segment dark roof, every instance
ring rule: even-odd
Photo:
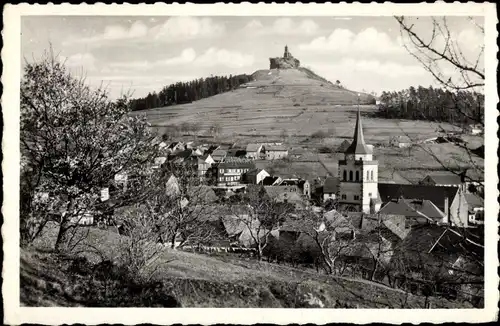
[[[279,177],[269,176],[265,178],[262,181],[262,185],[266,186],[270,186],[273,185],[276,180],[278,180]]]
[[[261,171],[265,171],[264,169],[256,168],[250,170],[245,173],[247,177],[248,176],[255,176],[261,172]]]
[[[439,210],[432,202],[428,200],[402,199],[392,201],[388,202],[385,206],[381,208],[379,212],[384,214],[388,214],[403,215],[408,217],[412,217],[421,216],[427,217],[434,221],[441,221],[444,217],[444,213]]]
[[[262,145],[263,144],[259,144],[251,143],[246,146],[246,152],[256,152]]]
[[[219,168],[245,168],[254,169],[255,167],[255,163],[251,160],[241,158],[231,157],[227,157],[225,161],[219,164]]]
[[[465,193],[465,198],[470,208],[475,208],[484,207],[484,200],[480,197],[475,194],[467,193],[466,195]]]
[[[372,150],[367,146],[364,140],[364,138],[361,119],[359,108],[358,108],[355,128],[353,140],[351,144],[348,149],[344,152],[347,154],[372,154]]]
[[[207,150],[204,152],[210,154],[212,153],[220,147],[217,145],[212,145],[210,146],[209,146]]]
[[[379,183],[378,188],[381,199],[383,203],[387,203],[394,199],[402,197],[406,199],[412,199],[429,200],[441,210],[444,212],[444,205],[445,199],[447,196],[450,206],[457,193],[459,188],[455,187],[445,187],[421,185],[403,184]]]
[[[453,174],[449,173],[451,174],[441,174],[429,175],[429,176],[436,184],[441,185],[449,185],[447,184],[460,185],[461,183],[461,178],[459,175]]]
[[[346,151],[349,147],[350,146],[350,142],[348,140],[344,140],[340,145],[337,150],[337,151],[342,153]]]
[[[187,189],[187,194],[188,194],[191,201],[195,201],[198,203],[211,203],[216,202],[218,198],[212,188],[206,185],[201,185],[199,186],[194,186]]]
[[[337,193],[339,187],[340,181],[338,177],[327,177],[323,186],[323,192],[326,193]]]
[[[280,186],[287,186],[285,185],[291,186],[296,185],[298,186],[300,182],[300,180],[296,179],[287,179],[283,180],[280,184]]]
[[[193,154],[193,150],[191,149],[187,149],[176,153],[175,156],[181,158],[186,159],[192,156]]]
[[[267,145],[265,148],[267,152],[272,151],[285,151],[289,150],[284,146],[282,145]]]
[[[177,145],[181,143],[179,142],[172,142],[171,144],[167,146],[168,149],[172,149],[173,148]]]

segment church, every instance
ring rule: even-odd
[[[339,209],[345,211],[349,211],[369,213],[374,213],[380,211],[381,202],[378,190],[378,161],[374,160],[372,148],[365,143],[360,112],[358,107],[356,122],[353,140],[349,147],[344,152],[344,160],[340,160],[338,169],[339,175],[339,187],[337,199]]]
[[[365,143],[361,114],[358,106],[353,140],[344,152],[344,159],[338,161],[338,176],[333,183],[337,185],[335,197],[328,197],[337,200],[337,210],[347,212],[360,212],[368,214],[378,213],[383,214],[402,214],[408,217],[409,215],[421,217],[428,222],[465,227],[469,226],[469,208],[463,187],[442,187],[434,185],[382,183],[378,183],[378,163],[373,154],[373,147]]]

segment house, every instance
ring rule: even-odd
[[[265,147],[261,144],[251,143],[246,146],[246,156],[247,158],[256,159],[261,159],[261,155],[265,155]]]
[[[406,148],[411,146],[412,144],[412,140],[407,136],[395,136],[390,139],[390,146],[395,147],[402,148]]]
[[[479,196],[475,194],[468,193],[464,195],[467,202],[469,210],[469,223],[473,225],[480,225],[484,224],[484,199]]]
[[[232,242],[244,247],[249,248],[255,246],[255,238],[259,235],[265,234],[266,230],[261,226],[260,221],[253,216],[251,207],[246,205],[232,205],[227,208],[221,208],[222,216],[222,221],[226,232]]]
[[[344,140],[339,146],[337,150],[337,152],[342,153],[343,153],[348,149],[351,144],[348,140]]]
[[[462,184],[462,180],[461,176],[456,174],[450,173],[446,174],[438,174],[428,175],[423,179],[419,183],[423,185],[428,185],[444,187],[460,187]]]
[[[153,168],[156,169],[160,168],[162,165],[163,164],[166,162],[167,158],[168,157],[162,156],[160,157],[156,157],[154,161]]]
[[[311,199],[311,183],[307,180],[302,179],[302,178],[293,177],[291,178],[284,178],[279,180],[281,181],[277,181],[274,185],[283,186],[296,186],[301,190],[303,195],[309,199]]]
[[[187,189],[187,196],[188,196],[191,203],[203,204],[203,205],[215,203],[218,199],[218,198],[214,191],[210,186],[204,185],[200,185],[196,186],[192,186]]]
[[[244,174],[244,181],[245,183],[257,185],[262,183],[262,182],[265,178],[270,177],[270,174],[266,171],[263,169],[258,169],[258,168],[250,170]]]
[[[302,192],[297,185],[291,186],[283,186],[264,186],[266,193],[269,197],[272,200],[283,203],[289,203],[294,205],[298,209],[302,209],[306,207],[306,204],[304,200],[304,195],[303,197]]]
[[[79,225],[87,225],[85,226],[93,225],[94,223],[94,213],[90,211],[86,211],[79,214],[70,218],[70,223],[76,224]]]
[[[483,133],[483,126],[479,124],[469,124],[471,125],[467,125],[464,129],[464,132],[473,135],[478,135]]]
[[[166,194],[169,196],[176,196],[180,194],[181,192],[180,185],[179,187],[178,179],[172,174],[171,174],[166,183],[166,188],[165,186],[166,192]]]
[[[325,202],[329,200],[335,200],[337,194],[339,190],[339,187],[340,181],[338,177],[327,177],[324,183],[323,188],[323,202]]]
[[[232,148],[228,150],[227,151],[227,156],[235,157],[239,157],[242,158],[246,157],[246,153],[245,149],[239,148]]]
[[[243,181],[241,176],[251,170],[255,169],[255,165],[252,160],[232,157],[227,157],[224,161],[217,166],[217,186],[221,187],[230,186],[234,186],[241,185]]]
[[[483,276],[484,250],[484,238],[479,229],[468,229],[435,225],[422,225],[411,228],[404,238],[396,244],[392,258],[392,266],[396,267],[392,276],[398,278],[402,276],[407,278],[403,283],[414,283],[412,293],[418,292],[419,280],[431,277],[442,280],[437,285],[437,292],[443,292],[443,286],[449,290],[458,289],[464,284],[479,284],[484,282]],[[414,271],[409,279],[406,272],[407,268]],[[456,291],[457,295],[469,294],[469,292]],[[402,266],[405,270],[399,270],[397,266]],[[479,286],[484,287],[484,283]]]
[[[212,167],[213,164],[215,164],[215,161],[210,154],[205,154],[207,155],[199,156],[197,159],[197,164],[198,176],[199,176],[202,181],[206,178],[208,170]]]
[[[167,151],[171,152],[169,153],[174,153],[178,151],[185,150],[186,148],[184,143],[182,142],[173,142],[167,146]]]
[[[196,161],[196,156],[192,154],[195,152],[191,149],[186,149],[182,150],[178,150],[167,157],[169,162],[177,163],[181,163],[185,162],[186,163],[190,163],[194,164]]]
[[[429,200],[407,199],[399,198],[397,199],[393,199],[382,207],[379,212],[380,214],[401,215],[405,216],[405,223],[410,226],[422,224],[443,223],[448,219],[445,214]]]
[[[288,150],[285,146],[281,145],[267,145],[265,149],[265,156],[266,160],[274,160],[286,158],[288,155]]]
[[[217,163],[223,162],[227,155],[227,150],[219,149],[215,149],[211,154],[213,160]]]
[[[443,187],[427,185],[397,184],[385,183],[378,183],[378,189],[383,206],[392,200],[401,198],[415,200],[428,200],[447,216],[443,223],[448,223],[452,225],[459,225],[465,227],[468,225],[468,206],[463,192],[457,187]]]

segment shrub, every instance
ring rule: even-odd
[[[320,139],[328,137],[328,134],[324,131],[320,130],[315,132],[309,136],[314,139]]]

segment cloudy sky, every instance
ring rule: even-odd
[[[397,23],[392,17],[197,17],[135,16],[131,17],[115,16],[33,16],[22,18],[22,57],[28,61],[39,58],[51,43],[54,50],[77,75],[85,72],[89,83],[96,85],[102,82],[108,87],[112,97],[117,97],[123,91],[133,91],[135,96],[143,96],[152,91],[158,91],[165,85],[178,81],[186,81],[202,77],[243,73],[251,73],[259,69],[269,69],[269,57],[282,56],[285,43],[289,46],[290,52],[301,61],[301,65],[310,68],[318,74],[332,81],[340,80],[349,89],[380,92],[384,90],[395,90],[419,85],[428,86],[433,84],[433,79],[403,47]],[[467,52],[474,53],[485,41],[466,17],[452,17],[447,20],[450,31]],[[429,18],[419,18],[417,27],[424,33],[429,33]]]

